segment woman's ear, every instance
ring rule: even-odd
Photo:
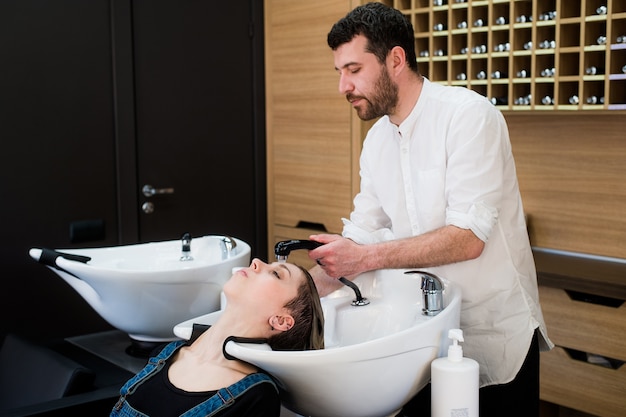
[[[273,330],[286,331],[293,327],[295,321],[291,315],[287,314],[288,315],[277,315],[273,316],[269,319],[269,323]]]

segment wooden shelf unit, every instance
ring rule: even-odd
[[[442,6],[440,0],[384,0],[410,18],[415,30],[415,39],[419,70],[432,81],[444,84],[468,87],[488,97],[502,110],[528,111],[581,110],[626,110],[626,0],[507,0],[475,1],[446,0]],[[593,67],[597,68],[597,73],[586,74]]]

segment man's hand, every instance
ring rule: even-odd
[[[317,262],[327,275],[335,279],[341,277],[352,278],[361,273],[369,270],[364,259],[366,251],[364,246],[358,244],[351,240],[338,235],[324,234],[318,234],[309,236],[310,239],[325,244],[308,252],[309,257]]]

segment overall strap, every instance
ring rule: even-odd
[[[133,393],[139,385],[161,368],[163,367],[167,359],[173,355],[180,347],[188,342],[184,340],[177,340],[179,341],[174,341],[165,346],[158,355],[149,359],[148,362],[143,369],[125,383],[120,390],[120,397],[114,407],[114,410],[121,410],[125,402],[126,396]]]
[[[271,383],[278,392],[274,381],[266,373],[255,373],[247,376],[228,387],[218,390],[217,393],[207,400],[182,415],[181,417],[197,417],[204,416],[208,417],[213,416],[221,410],[234,404],[235,400],[249,389],[261,383]]]

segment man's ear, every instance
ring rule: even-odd
[[[394,71],[395,72],[405,64],[406,64],[406,54],[403,48],[399,46],[395,46],[390,50],[389,55],[392,61],[391,63]]]
[[[282,331],[286,331],[292,328],[295,322],[295,321],[291,315],[288,314],[284,315],[276,315],[271,317],[269,321],[271,327],[276,330]]]

